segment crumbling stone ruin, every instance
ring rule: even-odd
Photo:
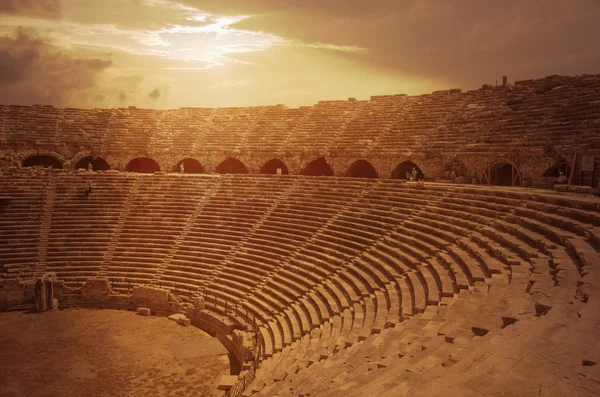
[[[56,275],[52,294],[62,307],[148,308],[151,314],[177,314],[218,337],[240,363],[238,382],[227,385],[229,396],[430,396],[442,390],[449,396],[503,395],[594,396],[600,392],[600,340],[600,200],[589,187],[578,192],[495,185],[510,178],[506,185],[524,185],[525,176],[540,185],[545,171],[561,156],[577,171],[600,140],[598,121],[600,76],[555,77],[462,93],[455,90],[417,97],[392,96],[363,101],[323,102],[309,108],[184,109],[162,112],[132,109],[82,110],[35,107],[3,107],[0,135],[6,168],[0,178],[0,308],[7,310],[36,305],[34,283],[48,271]],[[122,172],[134,158],[153,159],[162,173]],[[43,153],[59,160],[61,169],[28,168],[24,160]],[[393,170],[409,159],[425,174],[426,184],[406,183],[406,167]],[[105,160],[111,170],[72,170],[86,156]],[[203,174],[190,174],[193,162],[177,167],[184,157],[202,160]],[[447,183],[445,164],[462,176],[457,183]],[[519,168],[492,165],[501,156]],[[350,166],[362,159],[376,170]],[[469,184],[472,170],[482,184]],[[581,184],[589,175],[574,171]],[[138,172],[150,164],[140,159]],[[91,183],[92,194],[83,194]]]
[[[185,108],[161,111],[131,108],[109,109],[61,109],[45,106],[0,106],[0,167],[45,166],[66,169],[157,172],[216,173],[285,174],[394,178],[405,178],[405,171],[417,166],[427,180],[443,179],[445,172],[455,171],[460,183],[475,182],[496,185],[525,185],[548,186],[557,179],[559,170],[573,172],[572,184],[598,187],[599,170],[583,171],[583,158],[600,155],[599,121],[600,75],[554,76],[464,92],[454,89],[416,96],[397,95],[375,96],[369,100],[323,101],[313,106],[290,108],[281,105],[243,108]]]

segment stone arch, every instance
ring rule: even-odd
[[[109,165],[103,158],[96,156],[88,156],[82,158],[76,162],[73,168],[76,169],[87,169],[89,164],[91,163],[93,171],[103,171],[111,169]]]
[[[125,168],[125,171],[131,172],[144,173],[151,173],[155,172],[160,171],[160,167],[156,161],[150,158],[144,157],[138,157],[140,158],[135,158],[129,162]]]
[[[220,174],[248,174],[248,169],[241,161],[234,158],[228,158],[222,162],[217,166],[215,171]]]
[[[413,168],[417,170],[417,176],[419,179],[423,179],[426,177],[418,165],[413,162],[409,160],[407,160],[400,163],[396,166],[392,172],[391,177],[393,179],[407,179],[407,172],[411,177]]]
[[[266,162],[260,169],[259,174],[278,174],[278,169],[281,169],[281,174],[285,175],[289,174],[288,168],[284,162],[278,159],[273,159]]]
[[[367,178],[377,178],[378,176],[377,172],[372,164],[366,160],[361,159],[352,163],[348,169],[345,174],[346,177]]]
[[[305,167],[300,173],[301,175],[312,176],[333,176],[333,170],[331,167],[323,157],[318,157],[318,158],[308,163]]]
[[[563,159],[559,159],[555,164],[550,167],[543,173],[543,177],[549,177],[558,178],[560,172],[562,172],[565,176],[569,177],[571,171],[571,167],[568,162],[568,161]]]
[[[181,172],[181,166],[182,164],[184,169],[183,173],[190,174],[200,174],[205,172],[204,168],[201,163],[197,160],[192,158],[185,158],[177,163],[173,168],[173,172]]]
[[[24,159],[22,163],[22,167],[27,167],[38,166],[46,168],[47,167],[58,169],[63,169],[63,163],[57,158],[51,155],[45,154],[39,154],[37,155],[30,156]]]
[[[505,158],[498,158],[491,161],[487,166],[484,171],[481,179],[483,184],[503,186],[521,186],[521,175],[519,170],[515,163]]]

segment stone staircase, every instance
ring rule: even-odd
[[[130,190],[127,198],[119,215],[117,223],[113,231],[110,242],[104,255],[98,275],[98,277],[107,277],[108,267],[111,265],[116,248],[119,242],[120,236],[131,209],[134,200],[138,193],[139,188],[142,183],[142,178],[137,178]]]
[[[210,188],[197,203],[193,213],[187,219],[183,228],[177,237],[174,243],[158,268],[151,282],[152,285],[162,284],[162,277],[166,270],[169,266],[174,256],[183,244],[199,214],[203,212],[205,206],[210,200],[210,199],[215,197],[220,187],[220,183],[224,178],[222,177],[213,185]]]
[[[52,173],[50,176],[45,189],[43,201],[41,209],[41,217],[38,241],[36,248],[35,276],[38,277],[42,276],[46,272],[47,262],[47,255],[48,245],[54,207],[55,196],[56,192],[57,177],[57,173]]]

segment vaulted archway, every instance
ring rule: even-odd
[[[566,160],[560,160],[552,166],[550,167],[544,172],[543,177],[552,177],[557,178],[561,172],[566,176],[569,177],[571,171],[571,167]]]
[[[407,160],[407,161],[402,162],[397,165],[392,172],[391,179],[404,179],[406,180],[411,179],[413,170],[414,169],[416,170],[418,179],[424,179],[425,176],[422,171],[417,164],[411,161]]]
[[[330,165],[326,161],[322,156],[312,161],[307,164],[300,174],[308,176],[333,176],[333,171]]]
[[[155,172],[160,171],[160,166],[152,159],[144,157],[139,157],[141,158],[136,158],[130,161],[126,166],[125,171],[131,172],[144,173],[151,173]]]
[[[508,186],[521,186],[521,177],[520,172],[515,163],[507,159],[499,158],[490,162],[484,171],[482,177],[482,182],[489,185]]]
[[[356,161],[352,163],[348,169],[345,174],[346,177],[367,178],[377,178],[378,175],[375,169],[371,163],[365,160],[361,159]]]
[[[228,158],[219,164],[216,169],[216,172],[220,174],[247,174],[248,170],[246,166],[240,161],[236,159],[232,158]]]
[[[94,156],[88,156],[81,159],[75,164],[74,169],[88,169],[90,163],[93,171],[103,171],[111,169],[108,164],[103,158]]]
[[[289,173],[287,166],[281,160],[277,159],[273,159],[268,161],[262,166],[260,170],[260,174],[277,174],[279,173],[285,175]],[[277,170],[281,170],[280,172]]]
[[[204,168],[201,163],[197,160],[192,158],[185,158],[176,164],[173,169],[173,172],[182,172],[186,174],[199,174],[204,173]],[[183,166],[183,172],[182,169],[182,164]]]
[[[22,163],[22,167],[29,167],[40,166],[38,167],[61,169],[63,168],[61,161],[54,157],[49,155],[35,155],[25,159]]]

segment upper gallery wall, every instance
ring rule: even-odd
[[[52,156],[59,160],[64,168],[72,168],[85,157],[100,158],[112,169],[125,170],[130,161],[137,158],[151,158],[162,171],[174,171],[185,158],[197,160],[205,172],[214,172],[224,160],[231,158],[241,161],[250,173],[259,173],[270,160],[277,159],[285,164],[285,173],[299,174],[311,161],[323,157],[336,175],[345,175],[356,160],[365,160],[371,164],[379,177],[389,177],[400,162],[409,160],[417,164],[427,177],[440,175],[452,163],[459,163],[466,173],[478,177],[494,159],[505,159],[519,168],[521,176],[535,180],[558,161],[570,161],[574,154],[589,153],[600,148],[600,75],[556,76],[536,80],[518,81],[511,85],[484,86],[480,89],[466,92],[456,89],[415,96],[397,95],[372,97],[367,101],[360,100],[322,101],[313,106],[289,108],[282,105],[258,107],[226,108],[184,108],[172,110],[152,110],[132,108],[106,109],[62,109],[46,106],[0,106],[0,166],[22,165],[24,161],[34,155]]]

